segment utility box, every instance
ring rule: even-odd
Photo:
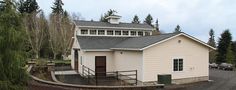
[[[158,77],[158,83],[160,84],[164,84],[168,85],[171,84],[172,79],[171,74],[160,74],[156,77]]]

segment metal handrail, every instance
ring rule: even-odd
[[[135,84],[137,85],[137,70],[120,71],[108,72],[96,72],[93,70],[83,65],[82,66],[82,74],[83,76],[87,76],[88,80],[88,82],[89,84],[91,79],[92,80],[96,82],[96,86],[98,83],[98,78],[106,77],[110,77],[106,75],[111,75],[111,74],[115,76],[117,79],[118,80],[123,80],[121,81],[130,80],[135,80]],[[119,77],[123,77],[126,76],[127,78],[128,79],[123,78],[119,78]],[[100,74],[105,74],[104,76],[102,75],[97,75]],[[128,74],[124,74],[125,73],[129,73]],[[122,74],[120,73],[124,73]],[[131,73],[133,74],[130,74]]]

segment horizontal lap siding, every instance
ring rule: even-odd
[[[157,74],[172,74],[172,79],[178,79],[192,77],[208,76],[208,57],[209,49],[206,47],[190,39],[183,36],[179,36],[175,38],[149,48],[143,51],[144,65],[143,69],[144,75],[144,81],[153,81],[157,80]],[[175,58],[182,58],[184,59],[183,70],[182,72],[173,72],[173,67],[172,69],[173,63],[173,59]],[[178,43],[178,40],[181,40],[181,43]]]
[[[72,46],[71,53],[71,66],[73,70],[74,68],[74,48],[78,49],[79,47],[80,49],[80,46],[78,42],[77,38],[74,38],[74,42]],[[81,51],[78,51],[78,55],[80,52]],[[79,59],[78,58],[78,60],[79,60]]]
[[[83,52],[83,57],[82,55],[83,58],[82,59],[83,63],[82,61],[83,65],[86,65],[84,66],[88,67],[93,70],[95,70],[95,56],[106,56],[106,68],[107,72],[112,71],[114,71],[114,63],[113,56],[113,52],[105,51],[107,52]]]
[[[115,51],[114,55],[114,59],[115,69],[118,71],[136,70],[138,71],[138,80],[142,80],[142,52],[140,51],[141,52],[133,51]]]

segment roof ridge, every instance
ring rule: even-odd
[[[92,22],[103,23],[107,23],[109,22],[96,21],[83,20],[73,20],[76,21],[81,22],[79,21],[86,22]],[[135,23],[123,22],[119,22],[122,24],[130,24],[143,25],[149,25],[145,23],[137,23],[139,24]]]

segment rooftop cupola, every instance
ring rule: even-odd
[[[109,23],[114,24],[119,24],[120,23],[119,20],[121,17],[122,16],[115,15],[111,15],[105,18],[106,19],[107,19]]]

